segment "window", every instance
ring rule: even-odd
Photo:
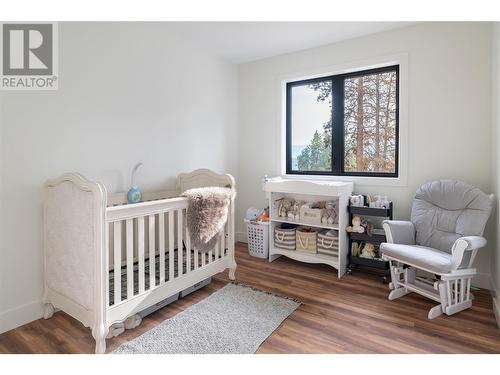
[[[287,83],[286,91],[286,174],[392,177],[398,177],[398,141],[399,65]]]

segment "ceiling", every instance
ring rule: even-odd
[[[416,22],[176,22],[168,24],[171,30],[182,35],[197,44],[207,47],[222,57],[234,63],[240,64],[292,52],[355,38],[366,35],[407,26]]]

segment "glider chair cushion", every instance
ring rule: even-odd
[[[493,202],[492,198],[484,193],[479,189],[460,181],[442,180],[428,183],[421,186],[416,192],[411,213],[411,222],[415,225],[416,235],[416,244],[429,247],[450,253],[456,240],[461,237],[470,236],[481,236],[492,209]]]
[[[408,221],[386,220],[384,222],[384,226],[386,229],[387,240],[389,243],[409,245],[415,245],[415,228],[412,222]]]
[[[446,273],[452,270],[452,259],[451,254],[427,247],[414,245],[406,245],[385,243],[383,247],[383,253],[388,256],[395,258],[404,263],[413,265],[437,274]]]

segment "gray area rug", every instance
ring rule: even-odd
[[[129,342],[121,345],[112,353],[127,354],[171,354],[176,353],[199,354],[248,354],[255,353],[261,344],[295,309],[299,307],[300,303],[292,299],[278,296],[237,284],[228,284],[200,302],[192,306],[173,317],[164,321],[154,328]]]

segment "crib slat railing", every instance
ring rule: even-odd
[[[165,284],[165,250],[166,252],[165,243],[165,214],[161,213],[158,217],[158,225],[159,231],[158,235],[159,241],[159,262],[160,270],[159,285]]]
[[[168,212],[168,223],[169,237],[168,235],[169,242],[169,246],[168,250],[169,254],[169,281],[173,280],[174,278],[174,268],[175,264],[174,251],[174,212],[173,210]]]
[[[129,207],[125,206],[113,207],[111,213],[107,218],[107,227],[106,236],[109,240],[106,262],[109,266],[111,278],[114,282],[112,291],[114,298],[111,302],[115,305],[133,297],[137,293],[141,294],[145,292],[147,285],[149,291],[170,281],[225,258],[227,223],[223,228],[213,249],[206,252],[193,249],[186,217],[187,202],[183,199],[179,199],[173,206],[161,207],[154,203],[155,213],[141,214],[145,207],[135,206]],[[132,213],[137,211],[140,215],[133,217]]]
[[[145,223],[144,217],[140,217],[137,219],[138,225],[137,231],[138,237],[138,275],[139,293],[143,293],[145,290],[145,236],[144,221]]]
[[[194,258],[193,256],[194,264],[194,270],[197,270],[199,267],[199,253],[195,248],[193,252],[194,254]]]
[[[183,210],[177,210],[177,259],[178,277],[182,276],[183,272],[183,244],[182,240],[183,224]]]
[[[154,289],[156,282],[156,264],[155,234],[156,233],[155,226],[155,215],[149,215],[148,219],[149,237],[148,235],[149,245],[149,289]]]
[[[113,226],[114,253],[114,304],[121,302],[121,230],[122,222],[115,222]]]
[[[108,222],[112,222],[158,214],[173,210],[185,209],[187,206],[187,198],[181,197],[173,198],[161,200],[137,203],[132,205],[125,205],[108,207],[106,210],[106,217]]]
[[[133,241],[134,237],[133,226],[133,220],[129,218],[126,222],[126,259],[127,281],[127,299],[132,297],[134,293],[134,256],[133,252],[134,250],[133,245],[134,245]]]
[[[190,234],[187,225],[185,226],[186,240],[185,238],[186,246],[186,269],[188,273],[191,272],[191,247]]]
[[[223,258],[224,256],[224,252],[226,240],[226,226],[224,226],[222,231],[222,235],[221,240],[219,246],[219,258]]]
[[[221,242],[222,242],[222,235],[221,235],[218,240],[214,248],[214,255],[216,261],[218,258],[219,251]]]

